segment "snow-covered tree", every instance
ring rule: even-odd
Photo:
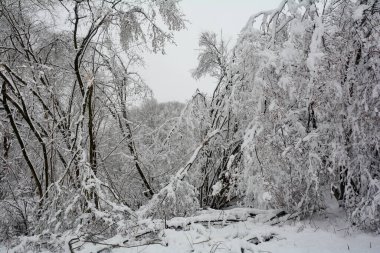
[[[199,65],[194,73],[197,78],[206,72],[219,81],[212,100],[208,105],[212,113],[219,113],[218,119],[234,118],[238,131],[234,140],[241,141],[241,163],[235,166],[239,186],[235,193],[244,205],[259,207],[281,207],[301,215],[306,215],[324,208],[324,195],[331,190],[350,214],[352,221],[371,229],[378,227],[379,213],[378,197],[379,192],[378,139],[379,127],[374,123],[379,121],[378,88],[378,49],[379,33],[376,28],[379,23],[379,1],[305,1],[283,0],[277,8],[253,15],[242,30],[235,46],[229,51],[224,48],[222,43],[218,43],[215,35],[208,33],[201,36],[200,44]],[[219,193],[222,183],[213,182],[214,194]],[[253,25],[257,19],[262,19],[260,29],[256,29]],[[231,140],[224,138],[220,145],[229,146]],[[213,166],[207,165],[206,174],[211,172]],[[224,156],[218,154],[217,160]],[[229,112],[232,116],[226,117]]]
[[[13,202],[14,212],[21,211],[20,216],[25,223],[24,234],[35,234],[44,233],[52,239],[54,234],[74,229],[83,234],[106,228],[103,235],[114,233],[111,225],[123,219],[131,218],[133,214],[126,201],[121,198],[107,176],[106,159],[120,146],[124,147],[122,157],[125,153],[132,161],[129,165],[137,170],[139,183],[152,195],[153,191],[139,156],[128,115],[127,100],[137,96],[142,97],[150,92],[133,67],[140,61],[140,49],[155,52],[164,52],[165,44],[173,42],[173,32],[184,29],[184,21],[177,0],[153,1],[19,1],[0,1],[0,34],[1,127],[9,133],[3,136],[4,146],[4,167],[19,164],[26,193],[20,194],[19,176],[13,176],[10,170],[5,172],[10,189],[5,192],[4,203]],[[110,142],[107,136],[116,132],[116,142]],[[127,168],[122,164],[116,171],[127,173]],[[54,22],[59,15],[60,25]],[[113,148],[105,148],[111,143]],[[25,198],[28,205],[22,204]]]

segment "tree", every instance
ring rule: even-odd
[[[221,189],[237,183],[239,187],[231,192],[245,205],[268,208],[279,207],[303,216],[324,209],[325,192],[332,189],[351,217],[352,221],[370,229],[375,229],[378,225],[379,206],[376,196],[379,190],[378,177],[378,148],[376,144],[379,127],[374,125],[378,118],[376,75],[377,65],[378,30],[373,28],[378,24],[378,1],[360,1],[356,3],[348,1],[295,1],[285,0],[275,9],[261,12],[252,16],[244,27],[234,48],[229,53],[224,47],[225,43],[218,42],[214,33],[201,34],[200,44],[199,65],[194,72],[196,79],[206,73],[216,77],[218,83],[211,101],[207,106],[211,112],[211,128],[220,125],[224,136],[219,143],[211,147],[230,147],[231,143],[241,143],[234,157],[225,150],[223,154],[213,152],[216,160],[223,160],[227,168],[232,165],[231,175],[237,175],[236,179],[224,181],[222,176],[218,182],[212,182],[212,196],[225,193]],[[202,162],[207,175],[219,171],[205,158]],[[236,125],[234,137],[224,134],[229,133],[223,125],[225,120]],[[257,18],[263,18],[259,31],[253,25]],[[235,157],[240,157],[234,165]]]
[[[21,151],[23,158],[22,167],[25,173],[32,176],[32,181],[25,180],[32,189],[29,193],[38,192],[29,199],[39,204],[33,217],[37,220],[31,233],[37,234],[50,229],[51,233],[81,228],[83,233],[105,226],[106,220],[114,222],[133,213],[119,197],[113,186],[104,183],[105,168],[103,163],[108,154],[102,147],[108,142],[102,137],[116,129],[107,121],[113,118],[120,127],[121,133],[120,138],[127,142],[127,147],[133,158],[142,180],[150,193],[154,193],[142,169],[134,142],[133,133],[128,119],[127,100],[131,95],[130,88],[134,86],[139,94],[145,93],[137,86],[143,87],[140,77],[123,65],[125,61],[136,65],[137,47],[155,52],[164,52],[165,43],[174,41],[172,32],[184,28],[184,21],[176,0],[164,1],[59,1],[54,3],[45,1],[1,1],[0,6],[1,19],[0,52],[2,61],[0,67],[1,87],[2,121],[12,133],[11,137],[4,137],[4,148],[10,138],[19,144],[11,153]],[[59,27],[51,22],[58,13],[66,19],[67,23]],[[4,160],[14,159],[6,147]],[[170,31],[164,31],[156,22],[161,22]],[[108,118],[109,111],[114,114]],[[89,226],[83,226],[88,220]],[[115,36],[121,40],[115,41]]]

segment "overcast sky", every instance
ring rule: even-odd
[[[189,99],[197,88],[204,92],[211,94],[216,82],[210,78],[205,78],[197,81],[192,78],[190,72],[197,65],[197,56],[198,40],[199,36],[202,31],[213,31],[218,33],[223,32],[223,37],[230,41],[231,46],[250,16],[262,10],[272,9],[278,6],[281,0],[182,0],[181,5],[184,14],[189,22],[186,29],[175,34],[175,40],[178,46],[170,45],[166,48],[166,54],[147,55],[145,58],[146,64],[145,69],[142,70],[142,75],[147,84],[152,88],[155,97],[159,102],[172,101],[179,101],[183,102]]]

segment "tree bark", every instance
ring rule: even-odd
[[[12,113],[7,102],[6,87],[6,81],[4,81],[1,91],[2,95],[3,105],[6,112],[12,128],[15,134],[21,149],[24,158],[32,174],[32,176],[34,180],[37,187],[38,194],[41,200],[42,200],[43,196],[43,192],[41,183],[39,179],[38,178],[37,173],[29,157],[26,150],[25,145],[20,134],[15,122],[13,118]]]

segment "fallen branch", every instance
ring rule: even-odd
[[[165,243],[158,239],[156,239],[139,244],[133,245],[127,245],[111,243],[104,242],[100,241],[88,240],[81,240],[78,238],[74,238],[69,241],[69,247],[70,253],[75,253],[75,249],[82,247],[85,243],[91,243],[93,244],[106,246],[108,246],[97,251],[99,253],[107,249],[120,248],[132,248],[144,246],[155,245],[159,245],[167,247],[169,243]],[[73,248],[73,244],[77,243],[79,242],[84,243],[78,247]]]
[[[216,210],[208,209],[210,210],[201,211],[200,214],[192,217],[177,217],[167,221],[167,227],[175,229],[182,229],[191,224],[196,223],[214,223],[218,222],[227,223],[231,223],[245,221],[249,218],[254,218],[259,215],[266,217],[270,217],[269,219],[273,219],[278,216],[284,211],[280,210],[263,210],[251,208],[235,208],[228,210]]]

